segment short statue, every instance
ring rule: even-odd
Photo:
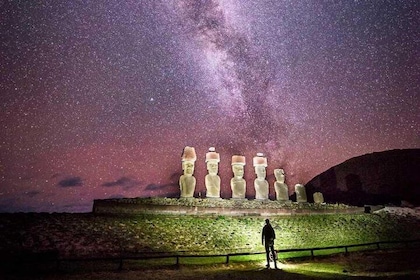
[[[185,198],[193,197],[195,189],[196,183],[196,179],[193,175],[196,158],[195,148],[193,147],[185,146],[182,156],[182,163],[183,175],[181,175],[179,180],[180,192],[181,192],[180,197]]]
[[[275,184],[274,182],[274,187],[276,194],[276,199],[280,201],[289,201],[288,187],[286,183],[285,182],[285,173],[283,169],[276,169],[275,168],[274,173],[276,180]]]
[[[262,155],[264,154],[260,153],[256,153],[258,154],[253,159],[253,163],[255,170],[256,175],[257,177],[254,181],[254,186],[256,193],[255,199],[260,200],[266,200],[268,199],[269,191],[269,185],[267,179],[266,181],[266,176],[267,158]]]
[[[296,184],[295,186],[296,200],[299,203],[305,203],[307,202],[307,198],[306,191],[304,185],[300,184]]]
[[[220,157],[219,153],[216,153],[214,147],[210,147],[208,152],[206,154],[206,159],[205,159],[208,172],[209,173],[205,176],[206,196],[206,197],[213,198],[220,198],[220,177],[217,175],[218,171],[218,164],[220,161]]]
[[[315,192],[313,195],[314,203],[319,204],[325,203],[324,202],[324,198],[322,193],[320,192]]]
[[[234,176],[231,180],[230,183],[232,191],[232,198],[235,199],[245,199],[246,189],[246,182],[244,178],[243,177],[244,175],[245,157],[240,155],[233,155],[232,158],[232,169]]]

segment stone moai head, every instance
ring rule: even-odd
[[[210,147],[209,150],[210,151],[206,153],[206,162],[208,173],[212,175],[216,175],[218,172],[218,164],[220,161],[220,157],[219,153],[216,153],[214,147]]]
[[[267,163],[267,158],[261,153],[257,153],[257,154],[253,159],[253,165],[258,179],[265,179],[266,177],[266,168],[268,164]]]
[[[285,178],[285,173],[283,169],[274,169],[274,173],[276,180],[280,182],[284,182]]]
[[[235,178],[236,177],[243,177],[244,173],[245,159],[245,157],[240,155],[233,155],[232,158],[232,170]]]
[[[184,172],[184,175],[191,176],[193,175],[196,158],[195,148],[193,147],[186,146],[184,149],[182,156],[182,168]]]

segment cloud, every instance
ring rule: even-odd
[[[117,180],[112,182],[106,182],[101,185],[101,186],[108,187],[121,187],[126,190],[140,186],[141,182],[128,177],[122,177]]]
[[[79,177],[68,177],[58,182],[58,186],[63,187],[75,187],[82,186],[83,184],[82,179]]]

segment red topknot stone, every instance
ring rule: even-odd
[[[182,156],[182,161],[196,161],[197,158],[196,154],[195,149],[194,147],[186,146],[184,149]]]
[[[236,164],[245,165],[245,156],[239,155],[233,155],[232,158],[232,165]]]
[[[205,162],[212,161],[220,162],[220,157],[219,153],[215,152],[215,148],[214,147],[210,147],[209,150],[210,151],[206,153],[206,158]]]
[[[256,166],[262,166],[267,167],[268,163],[267,165],[267,158],[262,155],[264,154],[260,153],[257,153],[257,157],[256,155],[253,159],[253,164],[254,168]]]

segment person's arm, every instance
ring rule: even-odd
[[[262,234],[262,245],[264,245],[264,229],[263,227]]]

